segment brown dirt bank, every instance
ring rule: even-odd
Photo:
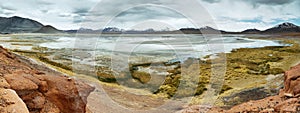
[[[25,103],[27,108],[23,107],[22,111],[28,111],[32,113],[62,113],[82,113],[86,112],[86,106],[87,98],[90,93],[95,88],[81,81],[70,78],[60,73],[54,71],[42,65],[34,63],[27,59],[12,53],[0,46],[0,90],[4,92],[3,94],[0,94],[1,101],[0,102],[1,107],[0,107],[3,112],[13,112],[17,109],[21,109],[23,106],[15,106],[12,108],[9,106],[14,105],[22,105],[22,103]],[[14,90],[12,91],[12,95],[15,90],[19,97],[14,96],[14,98],[21,98],[23,101],[17,101],[10,98],[5,98],[6,92],[8,89]]]

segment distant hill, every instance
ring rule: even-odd
[[[184,28],[180,29],[181,32],[187,34],[218,34],[223,32],[223,31],[215,29],[211,27],[207,26],[197,29],[195,28]]]
[[[271,28],[264,31],[262,31],[262,33],[269,34],[285,33],[298,33],[296,32],[300,33],[300,27],[291,23],[286,22]]]
[[[82,28],[81,28],[77,30],[66,30],[63,32],[70,33],[78,33],[81,34],[79,33],[86,34],[98,34],[102,32],[102,30],[97,30]]]
[[[211,27],[207,26],[200,28],[201,33],[208,34],[218,34],[223,32],[223,31],[215,29]]]
[[[257,29],[248,29],[241,32],[231,32],[219,30],[209,27],[204,27],[199,29],[193,28],[184,28],[180,29],[180,31],[186,34],[201,34],[203,33],[208,34],[212,34],[216,33],[216,34],[220,33],[225,34],[278,34],[295,33],[300,33],[300,27],[294,24],[286,22],[287,23],[283,23],[271,28],[261,31]]]
[[[47,25],[42,27],[38,30],[33,32],[34,33],[39,33],[52,34],[61,33],[65,33],[62,31],[57,29],[50,25]]]
[[[257,29],[248,29],[241,32],[243,34],[257,34],[261,33],[261,31]]]
[[[16,16],[12,17],[8,17],[10,18],[3,17],[0,17],[0,33],[30,33],[38,30],[43,27],[43,24],[40,23],[34,20],[29,19]]]

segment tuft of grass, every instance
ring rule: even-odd
[[[65,65],[64,64],[53,61],[48,58],[45,57],[41,55],[39,55],[37,56],[39,60],[46,63],[54,66],[59,67],[66,70],[72,71],[72,67]]]
[[[151,75],[149,73],[138,71],[134,71],[132,74],[132,76],[133,78],[138,80],[139,81],[144,84],[150,81],[151,79]]]
[[[227,85],[223,85],[223,86],[220,93],[221,94],[229,90],[233,89],[233,88]]]

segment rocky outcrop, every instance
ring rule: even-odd
[[[86,106],[87,98],[90,93],[95,88],[87,84],[82,81],[67,77],[59,73],[49,69],[41,65],[33,64],[28,60],[9,52],[5,48],[0,47],[0,88],[13,92],[15,91],[17,95],[14,96],[14,98],[19,98],[20,101],[13,100],[8,104],[15,106],[10,108],[14,109],[25,108],[20,105],[25,102],[27,109],[23,112],[26,113],[26,110],[32,113],[61,113],[59,112],[68,113],[82,113],[86,112]],[[10,99],[12,98],[6,98],[2,95],[0,95],[0,98]],[[11,110],[6,107],[4,110]]]
[[[280,90],[279,94],[275,96],[271,96],[260,100],[252,100],[248,102],[235,106],[227,110],[221,108],[215,107],[210,107],[209,110],[199,107],[199,105],[191,106],[179,112],[184,113],[197,113],[200,111],[207,111],[213,113],[217,112],[232,113],[238,113],[236,112],[242,113],[246,112],[265,113],[274,113],[272,112],[279,113],[285,113],[287,112],[292,113],[296,113],[300,112],[300,64],[297,64],[299,65],[293,67],[289,70],[285,72],[284,76],[285,76],[284,84],[284,88]]]
[[[300,65],[298,65],[296,66],[291,68],[291,70],[285,72],[285,78],[284,82],[285,88],[284,86],[283,92],[284,94],[282,95],[289,97],[299,97],[300,95]]]

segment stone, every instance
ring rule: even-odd
[[[290,95],[294,96],[300,94],[300,73],[299,75],[300,71],[300,65],[295,65],[297,66],[293,67],[289,70],[285,72],[285,78],[284,83],[285,87],[284,85],[284,90],[283,90],[286,95]]]
[[[15,91],[10,89],[6,89],[0,88],[0,112],[3,113],[29,113],[29,112],[25,104],[19,97]]]
[[[34,90],[38,89],[38,85],[33,82],[30,80],[26,78],[25,79],[23,75],[9,74],[7,75],[4,76],[4,77],[10,85],[12,89],[17,90]]]
[[[1,77],[0,78],[0,88],[7,88],[5,89],[10,88],[10,86],[7,82],[5,78]]]

